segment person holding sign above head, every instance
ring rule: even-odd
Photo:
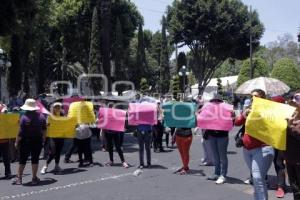
[[[210,124],[211,128],[209,125],[203,127],[208,138],[209,144],[211,148],[213,155],[215,168],[214,175],[213,175],[207,179],[210,180],[216,181],[216,184],[222,184],[226,182],[226,177],[228,169],[228,161],[227,152],[229,141],[229,136],[228,138],[229,132],[233,126],[233,119],[234,115],[233,110],[233,105],[225,104],[222,99],[221,95],[216,93],[213,97],[208,104],[204,105],[202,109],[202,113],[206,112],[208,113],[203,115],[203,120],[199,122],[201,127],[201,122],[204,123]],[[210,119],[209,118],[218,120],[216,122],[212,121],[205,121]],[[200,115],[201,117],[201,110]]]
[[[32,170],[32,185],[37,185],[40,180],[37,176],[38,166],[39,162],[39,158],[46,135],[46,120],[43,114],[37,112],[39,109],[34,99],[27,99],[21,109],[27,112],[21,117],[20,122],[20,130],[16,140],[15,147],[19,148],[20,158],[18,170],[16,179],[13,182],[13,184],[18,185],[22,185],[22,178],[26,163],[29,156],[31,156]]]
[[[287,139],[287,146],[284,155],[286,162],[287,170],[290,184],[292,188],[294,197],[294,200],[300,200],[300,146],[300,90],[294,94],[292,101],[289,104],[297,108],[292,118],[288,120]]]
[[[253,178],[254,194],[254,200],[268,200],[268,195],[267,184],[265,178],[274,158],[274,149],[270,146],[267,145],[263,142],[251,136],[246,132],[245,132],[242,139],[244,148],[243,149],[244,154],[244,158]],[[235,125],[238,126],[244,125],[251,110],[251,104],[240,116],[235,119]],[[256,89],[251,92],[252,98],[255,97],[265,99],[266,95],[264,91],[260,89]]]
[[[55,166],[54,171],[57,172],[61,172],[61,169],[59,165],[60,157],[64,144],[64,138],[49,138],[50,148],[50,150],[48,158],[46,162],[46,165],[42,167],[41,174],[45,174],[47,172],[48,166],[55,157]],[[63,115],[62,110],[62,104],[58,102],[56,102],[55,104],[54,102],[52,109],[52,113],[54,117],[58,117]]]

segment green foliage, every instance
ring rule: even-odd
[[[171,82],[172,88],[172,93],[174,97],[177,97],[180,92],[180,82],[179,77],[180,76],[176,75]]]
[[[234,76],[238,75],[242,65],[242,61],[230,59],[227,59],[227,60],[223,62],[221,66],[215,71],[213,77],[221,77]]]
[[[196,77],[197,77],[200,88],[204,89],[204,88],[211,78],[215,70],[228,58],[244,59],[244,58],[248,57],[249,51],[247,44],[249,40],[249,32],[250,28],[249,17],[250,15],[246,6],[240,0],[183,0],[181,1],[174,1],[173,5],[168,8],[168,29],[174,43],[181,45],[186,45],[191,49],[192,59],[191,66]],[[254,50],[259,44],[259,40],[263,34],[264,28],[262,24],[259,20],[257,12],[252,12],[252,29],[253,41],[257,41],[253,44]],[[203,90],[198,92],[202,94]]]
[[[279,60],[275,63],[271,76],[273,78],[275,78],[280,80],[287,84],[293,91],[298,90],[300,87],[300,71],[297,65],[294,61],[294,60],[287,58],[283,58]]]
[[[142,78],[140,82],[140,92],[143,94],[147,94],[149,91],[149,86],[146,78]]]
[[[89,70],[88,68],[89,73],[94,73],[98,72],[102,74],[103,70],[101,66],[101,61],[100,42],[100,27],[99,18],[98,14],[97,7],[94,7],[92,19],[91,38],[90,46],[89,63]]]
[[[169,87],[169,81],[165,81],[168,80],[170,80],[170,76],[169,61],[168,42],[166,34],[166,20],[165,16],[163,16],[162,21],[162,39],[161,50],[160,77],[161,93],[164,94],[168,92],[170,88]]]
[[[269,76],[269,72],[267,63],[264,59],[260,58],[254,58],[253,61],[253,66],[254,74],[253,78],[262,77],[267,77]],[[250,80],[250,60],[248,59],[243,62],[242,67],[239,74],[237,84],[238,86],[247,81]]]
[[[217,86],[218,86],[217,90],[218,94],[222,95],[223,94],[223,90],[222,81],[220,78],[217,78]]]

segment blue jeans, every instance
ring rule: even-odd
[[[268,195],[267,184],[265,178],[274,158],[274,149],[270,146],[267,146],[263,147],[257,148],[250,150],[248,150],[244,148],[244,158],[248,167],[249,168],[253,178],[254,194],[254,199],[257,200],[266,200],[268,199]]]
[[[227,150],[229,142],[229,138],[227,137],[215,137],[209,136],[209,140],[208,141],[210,142],[211,148],[213,155],[214,158],[215,170],[214,174],[218,176],[222,175],[222,176],[226,177],[228,169],[228,163]]]

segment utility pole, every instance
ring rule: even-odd
[[[250,45],[249,43],[250,49],[250,77],[252,80],[254,76],[253,63],[253,57],[252,53],[253,49],[252,42],[252,7],[250,4]]]

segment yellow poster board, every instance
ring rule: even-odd
[[[82,101],[78,102],[72,102],[69,108],[68,117],[72,118],[76,118],[78,124],[87,123],[95,123],[96,119],[95,118],[94,110],[92,102],[84,101]]]
[[[62,117],[57,117],[49,116],[48,121],[47,133],[47,137],[54,138],[74,138],[75,134],[75,127],[77,123],[77,122],[76,118]]]
[[[295,110],[295,108],[288,105],[275,102],[255,97],[254,96],[251,112],[247,118],[246,125],[246,133],[255,138],[279,150],[286,150],[286,136],[287,122],[286,118],[288,118],[292,116]]]
[[[0,114],[0,139],[11,139],[16,138],[16,137],[19,132],[19,125],[20,115],[18,114]]]

